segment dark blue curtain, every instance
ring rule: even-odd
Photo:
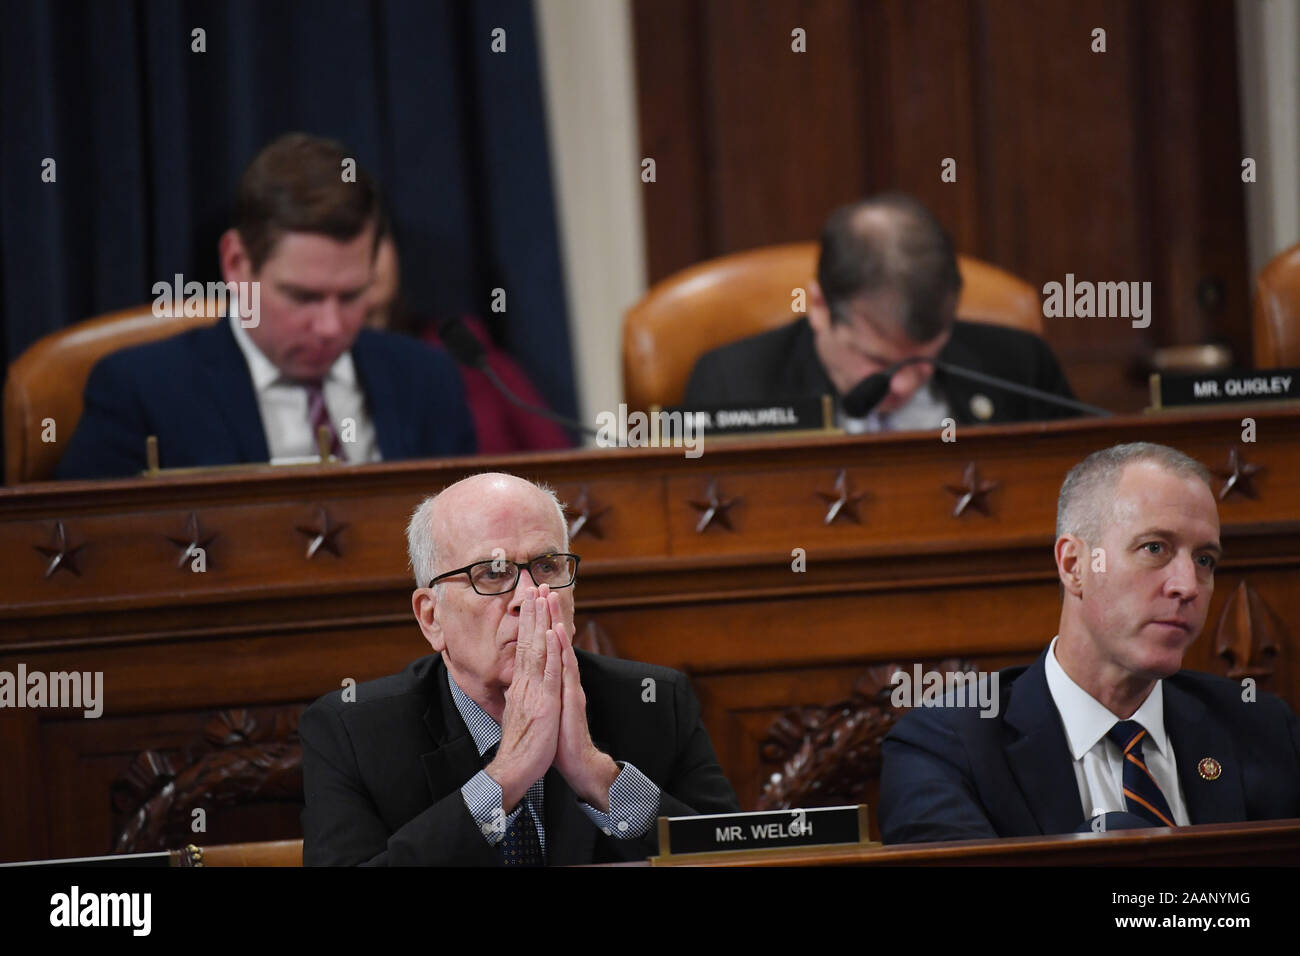
[[[436,318],[468,312],[484,317],[498,342],[515,355],[552,406],[573,415],[575,399],[535,32],[529,0],[355,0],[187,2],[168,0],[5,1],[0,29],[0,354],[6,366],[39,336],[98,313],[151,300],[151,286],[178,273],[204,281],[219,277],[215,242],[229,223],[229,202],[241,170],[262,146],[285,131],[300,130],[341,140],[382,184],[401,245],[404,293],[413,314]],[[507,311],[491,313],[491,290],[505,288]],[[55,159],[57,182],[42,183],[42,162]],[[505,30],[505,53],[490,49],[495,28]],[[196,27],[206,33],[206,52],[191,51]]]

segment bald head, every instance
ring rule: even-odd
[[[408,553],[417,588],[425,587],[437,574],[478,561],[492,559],[493,542],[511,539],[523,533],[555,541],[552,550],[564,552],[568,550],[568,531],[563,509],[553,490],[506,473],[483,473],[466,478],[425,499],[415,510],[407,527]]]
[[[892,310],[901,333],[915,343],[931,342],[951,325],[962,282],[952,242],[942,225],[924,205],[904,193],[886,193],[833,211],[823,228],[817,280],[834,320],[842,323],[853,300],[863,296],[883,296],[898,302]]]

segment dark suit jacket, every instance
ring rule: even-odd
[[[500,865],[497,849],[487,843],[465,804],[459,788],[485,766],[452,697],[440,654],[417,659],[399,674],[357,685],[355,702],[344,702],[338,690],[319,699],[301,716],[305,805],[303,813],[304,865]],[[666,668],[578,652],[592,742],[615,759],[629,762],[663,790],[660,816],[738,811],[737,796],[721,771],[686,676]],[[619,840],[602,834],[579,807],[576,795],[553,768],[544,777],[544,803],[548,864],[567,865],[641,859],[658,851],[655,826],[641,839]],[[656,701],[642,701],[642,681],[649,676],[656,681]]]
[[[135,475],[146,467],[145,446],[147,435],[157,435],[161,467],[178,467],[267,462],[269,453],[250,373],[227,319],[214,324],[107,355],[94,366],[86,383],[83,414],[55,473],[59,479],[123,477]],[[474,430],[454,363],[444,352],[398,334],[363,329],[350,350],[384,460],[470,454],[475,450]]]
[[[981,719],[978,708],[915,708],[899,721],[884,741],[880,801],[880,825],[884,843],[939,841],[1070,833],[1086,820],[1091,808],[1083,808],[1063,725],[1047,686],[1044,652],[1032,665],[1000,671],[998,716]],[[1165,726],[1171,740],[1190,820],[1192,824],[1300,817],[1300,723],[1287,705],[1274,695],[1261,693],[1255,702],[1243,702],[1241,684],[1221,677],[1183,669],[1163,682]],[[1197,766],[1203,757],[1215,757],[1223,767],[1219,779],[1203,780]]]
[[[705,408],[751,402],[763,403],[790,401],[837,394],[815,351],[813,331],[806,317],[780,327],[713,350],[698,359],[687,386],[684,407]],[[1074,397],[1061,369],[1046,343],[1034,334],[995,325],[955,321],[950,339],[937,358],[953,365],[996,376],[1067,398]],[[1075,416],[1074,411],[948,375],[936,369],[934,379],[959,424],[990,424],[1042,420]],[[971,399],[977,394],[983,394],[993,403],[993,415],[987,420],[976,419],[971,410]]]

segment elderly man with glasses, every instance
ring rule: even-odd
[[[739,807],[700,719],[699,706],[685,676],[671,669],[588,654],[573,647],[573,589],[580,558],[570,552],[566,520],[554,493],[512,475],[482,473],[454,484],[417,507],[408,527],[408,548],[416,584],[411,603],[417,622],[435,654],[418,659],[400,673],[327,694],[300,718],[304,776],[304,863],[308,865],[558,865],[642,859],[657,850],[656,817],[732,811]]]

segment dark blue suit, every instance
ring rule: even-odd
[[[157,435],[161,468],[267,462],[269,454],[251,375],[226,318],[163,340],[125,349],[102,358],[92,370],[86,384],[83,414],[55,473],[61,479],[134,476],[146,467],[145,446],[147,435]],[[476,448],[475,433],[456,366],[446,353],[406,336],[363,329],[350,351],[375,429],[378,446],[385,460],[472,454]]]
[[[981,719],[978,708],[916,708],[899,720],[882,745],[883,762],[880,797],[880,826],[884,843],[940,841],[1071,833],[1086,819],[1065,732],[1046,682],[1045,652],[1032,665],[1000,671],[998,716]],[[1163,682],[1165,726],[1173,747],[1191,824],[1300,817],[1300,723],[1287,705],[1275,695],[1260,693],[1256,702],[1243,702],[1241,684],[1221,677],[1183,669]],[[1197,765],[1207,756],[1223,765],[1217,780],[1203,780]]]

